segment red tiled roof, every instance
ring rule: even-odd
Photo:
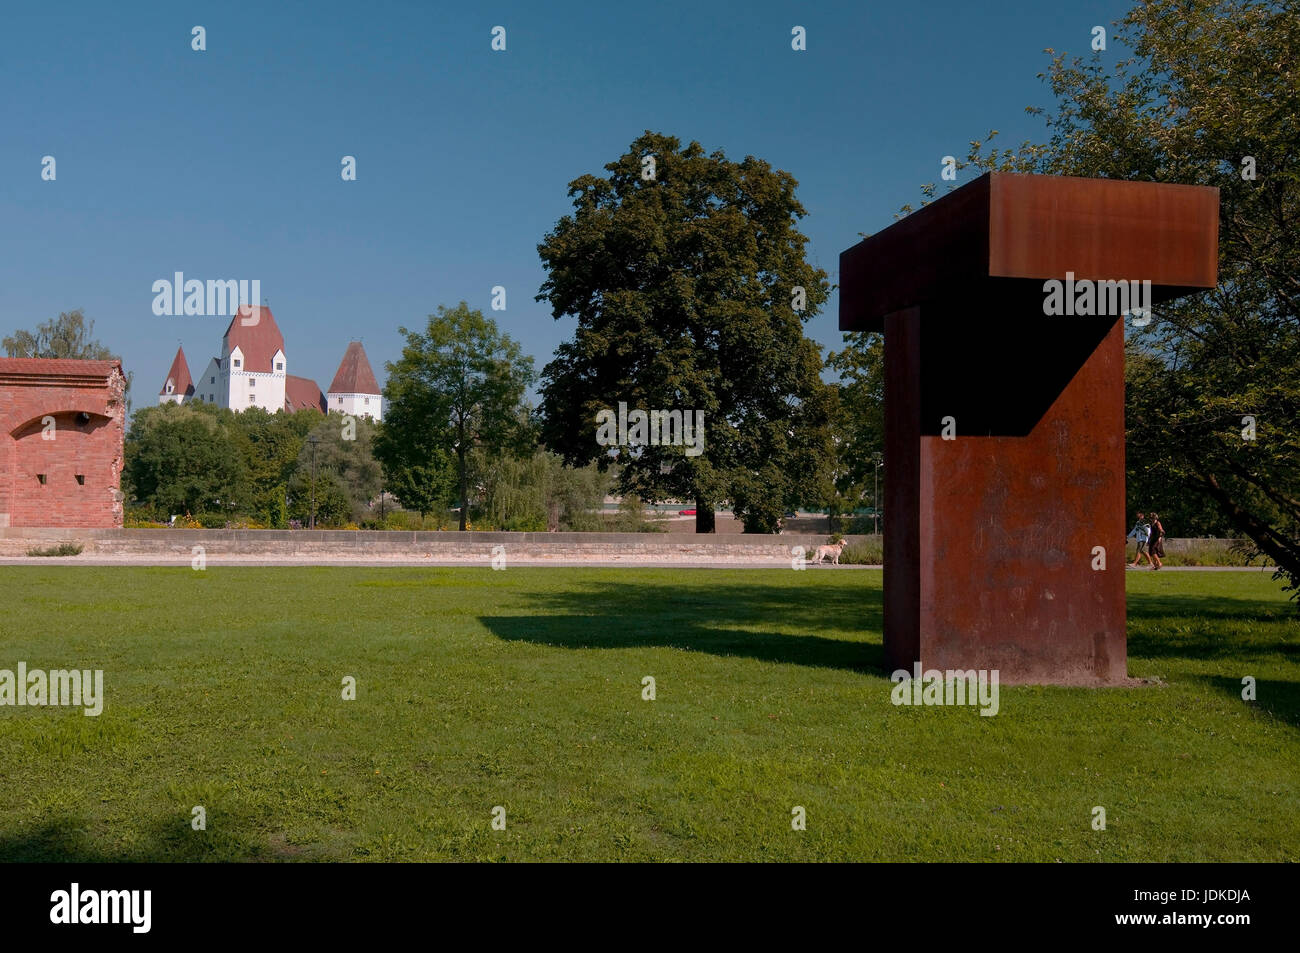
[[[103,380],[111,376],[112,372],[122,373],[121,361],[116,359],[105,360],[52,359],[37,358],[0,358],[0,375],[14,377],[59,377]]]
[[[268,306],[241,305],[225,332],[224,339],[227,354],[238,346],[243,354],[243,370],[257,372],[269,372],[273,371],[272,358],[276,351],[284,351],[283,337]]]
[[[160,396],[168,395],[167,384],[173,384],[173,390],[169,393],[187,396],[193,396],[195,390],[189,368],[182,348],[179,347],[160,393]]]
[[[379,395],[381,391],[360,341],[351,341],[347,348],[328,392],[340,394],[368,394]]]
[[[326,400],[317,383],[312,380],[292,375],[287,375],[285,390],[285,409],[290,412],[312,408],[326,412]]]

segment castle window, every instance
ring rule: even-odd
[[[213,377],[210,377],[210,383],[215,384],[215,376],[211,376]]]
[[[233,359],[233,366],[237,368],[241,367],[241,359]]]
[[[171,395],[174,391],[174,387],[173,383],[169,380],[166,386],[166,393]]]
[[[76,480],[79,485],[84,485],[85,481],[85,477],[84,474],[76,474],[75,477]]]
[[[42,485],[46,484],[46,474],[37,474],[38,482]]]
[[[369,398],[365,396],[364,400],[364,404],[367,405],[369,404]]]
[[[254,386],[256,382],[256,378],[250,378],[249,382],[249,386],[252,387]]]
[[[341,405],[343,403],[343,399],[344,398],[341,397],[337,398],[337,403]]]
[[[284,368],[283,362],[276,362],[276,370],[281,372]]]

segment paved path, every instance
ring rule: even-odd
[[[489,568],[490,557],[476,556],[456,559],[436,558],[414,559],[408,557],[392,558],[375,557],[364,559],[337,557],[278,556],[208,556],[206,567],[240,566],[247,567],[301,566],[381,568],[442,567]],[[661,560],[629,556],[625,558],[584,560],[537,558],[508,558],[507,567],[626,568],[730,569],[791,569],[789,558],[774,558],[766,560]],[[139,555],[109,556],[94,555],[65,557],[0,557],[0,565],[133,566],[190,567],[190,557]],[[1166,566],[1161,572],[1272,572],[1275,567],[1184,567]],[[816,571],[882,569],[881,565],[839,565],[820,564],[806,567]],[[1130,572],[1152,572],[1148,567]]]

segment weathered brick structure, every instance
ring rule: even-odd
[[[120,480],[123,458],[125,404],[125,379],[119,361],[10,358],[0,358],[0,527],[67,527],[112,528],[123,526],[123,508]]]

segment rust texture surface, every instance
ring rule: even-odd
[[[885,331],[886,394],[885,521],[885,653],[889,668],[996,669],[1004,682],[1107,684],[1125,679],[1124,323],[1119,316],[1045,316],[1043,281],[1073,272],[1078,279],[1150,280],[1155,302],[1214,284],[1217,275],[1217,189],[1018,175],[990,174],[848,250],[841,257],[841,329]],[[1104,549],[1105,569],[1094,569],[1097,547]]]
[[[951,295],[956,288],[965,291],[968,306],[977,303],[971,293],[983,279],[1027,279],[1038,283],[1073,271],[1080,279],[1151,280],[1157,302],[1216,284],[1218,244],[1218,189],[1207,187],[990,172],[841,253],[840,330],[884,330],[884,315]]]

